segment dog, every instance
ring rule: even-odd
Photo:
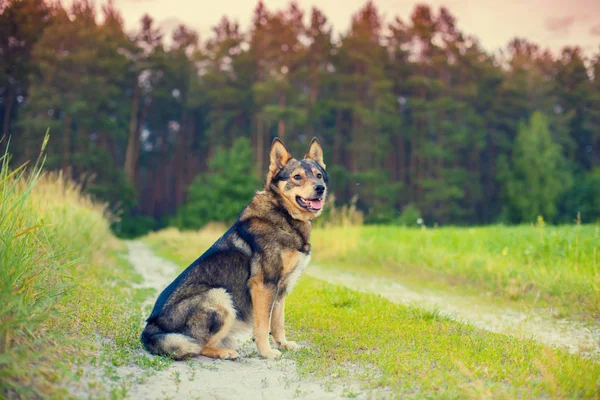
[[[312,221],[321,214],[326,200],[328,180],[321,144],[314,137],[303,160],[294,160],[280,139],[274,138],[270,152],[270,164],[263,190],[257,192],[228,231],[174,280],[158,297],[141,337],[144,346],[151,354],[167,356],[179,360],[199,355],[221,359],[238,359],[236,336],[252,333],[260,356],[269,359],[281,357],[281,350],[294,350],[299,347],[295,342],[287,340],[284,327],[284,315],[285,297],[292,289],[311,257],[310,237]],[[270,333],[278,349],[272,348],[269,339]]]

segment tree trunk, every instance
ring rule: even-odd
[[[5,107],[3,119],[2,136],[1,134],[0,138],[4,138],[4,141],[8,139],[9,130],[11,113],[12,109],[14,94],[14,87],[9,81],[8,88],[7,96],[5,99]]]
[[[192,182],[199,170],[199,161],[198,152],[194,151],[193,152],[195,129],[196,131],[196,117],[194,113],[192,113],[189,118],[189,129],[190,135],[188,139],[188,147],[187,145],[188,155],[186,159],[187,171],[185,185],[186,189]],[[183,201],[185,202],[187,198],[187,193],[184,189],[184,194]]]
[[[67,114],[64,121],[63,140],[63,169],[66,176],[72,178],[71,174],[70,166],[71,140],[70,142],[71,136],[71,116]]]
[[[318,66],[317,61],[313,59],[311,66],[311,77],[309,102],[310,102],[309,120],[308,129],[309,137],[311,138],[317,135],[316,128],[314,118],[314,114],[315,106],[318,96]]]
[[[313,106],[315,105],[318,97],[318,64],[316,60],[317,59],[313,59],[312,65],[311,78],[310,104]]]
[[[408,188],[408,183],[405,178],[406,174],[405,145],[404,139],[401,134],[397,134],[396,139],[396,150],[393,155],[396,159],[395,165],[396,167],[395,176],[395,180],[402,182],[404,188]],[[401,206],[400,201],[400,197],[396,203],[397,206]]]
[[[125,175],[129,183],[133,185],[135,182],[135,177],[136,167],[139,156],[140,145],[138,115],[140,99],[141,95],[139,86],[136,85],[132,102],[127,149],[124,168],[125,170]]]
[[[187,116],[184,109],[182,109],[181,116],[181,124],[179,134],[177,141],[177,148],[175,152],[175,190],[174,208],[179,207],[183,202],[185,187],[186,174],[187,134]]]
[[[343,136],[342,127],[342,111],[339,106],[336,111],[336,118],[335,133],[333,147],[333,162],[335,165],[342,166],[342,134]]]
[[[262,176],[263,172],[264,172],[263,167],[264,157],[265,157],[264,153],[265,143],[264,141],[263,126],[262,118],[258,117],[256,122],[257,126],[256,131],[256,172],[258,176]]]
[[[278,136],[283,142],[285,139],[286,131],[285,122],[283,118],[280,118],[278,122]],[[285,108],[286,104],[286,99],[285,95],[281,94],[279,104],[282,110]]]

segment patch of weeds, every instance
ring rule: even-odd
[[[327,301],[332,307],[339,308],[353,308],[359,303],[360,299],[356,292],[345,290],[341,287],[332,287],[331,291],[324,292],[323,294]]]
[[[127,361],[131,359],[131,351],[129,348],[116,346],[108,355],[110,359],[111,364],[116,367],[124,365]]]
[[[195,380],[197,371],[196,370],[194,367],[194,364],[191,359],[185,362],[187,363],[189,369],[188,374],[188,379],[189,381],[193,381]]]
[[[295,390],[293,396],[295,398],[306,396],[308,393],[307,391],[302,389],[301,386],[302,385],[298,385]]]
[[[285,376],[283,376],[278,379],[279,381],[279,385],[284,385],[282,386],[286,389],[289,389],[294,382],[294,380],[289,378],[286,374]]]
[[[410,308],[409,311],[413,318],[422,320],[423,321],[442,321],[440,320],[450,321],[451,319],[444,315],[440,309],[436,307],[437,308],[430,309],[414,308]]]
[[[111,390],[110,395],[111,400],[118,400],[125,399],[127,396],[127,392],[128,394],[127,388],[124,386],[119,386],[115,387]]]
[[[201,362],[197,363],[197,365],[199,368],[212,371],[216,371],[218,370],[218,366],[213,363],[209,362]]]
[[[112,381],[119,381],[121,378],[119,374],[118,373],[117,369],[114,365],[106,363],[104,367],[104,375],[109,379]]]
[[[176,385],[177,389],[178,392],[179,390],[179,389],[181,381],[181,375],[180,371],[176,370],[173,370],[171,374]]]
[[[175,362],[170,358],[162,356],[158,356],[150,355],[146,353],[142,353],[135,356],[134,362],[143,369],[153,369],[159,371],[166,369]]]
[[[358,392],[356,392],[351,389],[345,387],[342,393],[342,397],[349,398],[355,398],[359,396],[361,394]]]

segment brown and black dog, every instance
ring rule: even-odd
[[[303,160],[295,160],[277,137],[272,143],[269,168],[264,189],[257,193],[230,229],[171,283],[159,296],[140,339],[147,350],[154,354],[180,359],[198,355],[232,360],[238,357],[236,349],[238,335],[252,330],[259,353],[266,358],[276,358],[282,354],[270,345],[269,332],[279,350],[294,350],[299,346],[286,339],[284,324],[284,300],[310,259],[311,251],[309,240],[312,220],[321,214],[327,192],[328,177],[321,147],[317,139],[313,139]]]

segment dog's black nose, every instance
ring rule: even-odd
[[[324,193],[325,189],[324,185],[320,184],[316,184],[314,188],[316,192],[316,193],[320,195]]]

